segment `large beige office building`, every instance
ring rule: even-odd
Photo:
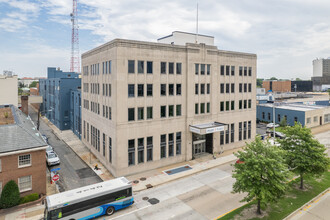
[[[188,38],[187,43],[182,46],[182,40],[188,33],[174,32],[172,35],[159,39],[158,43],[116,39],[83,54],[82,59],[83,72],[82,77],[82,140],[109,170],[115,176],[121,176],[140,172],[176,163],[190,160],[207,153],[217,153],[242,146],[247,142],[254,139],[256,130],[256,55],[252,54],[219,50],[213,43],[214,37],[200,35]]]

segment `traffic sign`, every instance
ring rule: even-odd
[[[57,174],[53,176],[52,180],[55,182],[59,180],[59,175]]]
[[[55,168],[50,170],[52,171],[50,172],[55,172],[60,170],[60,168]]]

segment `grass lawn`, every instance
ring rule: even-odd
[[[304,184],[305,190],[303,191],[299,189],[300,183],[300,177],[289,183],[288,189],[286,195],[276,203],[270,203],[267,208],[266,207],[268,215],[262,218],[261,219],[265,219],[276,220],[284,218],[296,210],[322,192],[327,189],[330,185],[330,172],[326,172],[320,177],[316,177],[304,176]],[[241,219],[248,219],[243,216],[242,217],[241,212],[255,204],[256,204],[256,200],[247,204],[220,218],[221,220],[232,219],[236,216],[237,217],[241,216]],[[252,219],[259,219],[261,218],[249,218]]]

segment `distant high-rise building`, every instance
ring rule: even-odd
[[[12,71],[4,70],[3,73],[4,76],[13,76],[13,72]]]
[[[330,58],[325,59],[321,58],[322,59],[317,59],[313,60],[313,75],[312,79],[313,83],[313,90],[316,91],[320,91],[325,90],[328,88],[330,88]]]

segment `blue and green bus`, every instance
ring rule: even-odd
[[[132,194],[132,187],[129,181],[126,178],[123,177],[103,182],[56,194],[52,195],[46,197],[46,201],[44,217],[45,220],[53,220],[58,219],[69,220],[73,219],[78,220],[83,220],[92,219],[99,216],[106,215],[111,215],[116,211],[127,207],[133,204],[134,200]]]

